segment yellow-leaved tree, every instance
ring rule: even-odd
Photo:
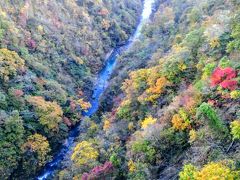
[[[168,82],[166,78],[165,77],[161,77],[157,79],[155,84],[149,87],[146,91],[147,96],[145,97],[144,101],[155,102],[155,100],[156,100],[160,97],[164,90],[164,89],[168,84]]]
[[[210,163],[205,165],[201,170],[199,170],[194,166],[190,164],[185,165],[183,169],[179,174],[180,180],[205,180],[212,179],[221,180],[219,179],[226,180],[233,180],[238,178],[240,173],[235,170],[234,169],[232,163],[227,161],[227,162],[221,161],[223,162],[210,162]]]
[[[236,120],[232,122],[231,125],[231,133],[233,137],[234,140],[239,140],[240,138],[240,120]]]
[[[81,109],[85,110],[85,111],[91,107],[91,104],[89,102],[85,102],[81,97],[78,101],[77,99],[77,103],[81,108]]]
[[[45,137],[40,134],[36,134],[32,135],[27,138],[27,142],[22,146],[22,148],[24,152],[36,153],[37,155],[36,157],[38,162],[38,166],[40,166],[40,167],[45,165],[47,161],[49,161],[51,158],[51,156],[49,156],[49,152],[51,151],[49,143],[46,137]]]
[[[25,63],[25,61],[21,58],[19,56],[15,51],[11,51],[5,48],[1,48],[3,49],[0,49],[0,79],[4,81],[5,82],[9,80],[9,78],[15,75],[16,75],[17,71],[18,70],[24,67]]]
[[[141,124],[141,127],[144,129],[151,125],[156,123],[157,119],[156,119],[151,116],[150,116],[146,118],[145,118]]]
[[[177,115],[176,113],[172,118],[172,125],[175,130],[182,130],[189,129],[191,127],[191,123],[186,112],[182,109],[180,109]]]
[[[58,131],[59,128],[58,127],[59,124],[62,120],[63,113],[62,109],[56,102],[52,102],[46,101],[43,97],[39,96],[32,96],[28,98],[28,102],[32,105],[33,105],[38,116],[40,123],[45,126],[50,130],[54,131]]]
[[[78,143],[74,149],[73,153],[71,157],[71,159],[77,167],[82,166],[93,167],[97,158],[98,158],[99,154],[98,152],[91,142],[85,141],[81,141],[83,142]]]

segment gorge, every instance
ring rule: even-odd
[[[0,0],[0,180],[100,180],[104,179],[109,180],[202,180],[215,179],[240,180],[240,28],[240,0],[67,0]]]
[[[144,25],[148,22],[153,9],[154,0],[144,0],[144,4],[142,14],[135,32],[130,38],[125,45],[118,47],[112,51],[108,58],[107,58],[105,67],[101,70],[98,77],[97,78],[91,100],[90,99],[91,107],[85,112],[83,112],[83,118],[87,116],[88,117],[92,116],[98,109],[100,97],[108,85],[108,81],[117,62],[117,58],[122,55],[121,54],[121,53],[131,47],[132,43],[141,35],[141,31]],[[81,133],[78,126],[81,126],[79,125],[78,125],[72,129],[69,134],[69,136],[65,141],[59,153],[53,158],[52,162],[49,163],[45,166],[43,171],[40,176],[37,177],[38,180],[44,180],[52,176],[53,176],[55,171],[61,169],[61,167],[59,167],[60,162],[67,156],[72,155],[68,152],[73,150],[74,146],[75,138]]]

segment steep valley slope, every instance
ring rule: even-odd
[[[89,107],[88,98],[92,92],[92,87],[95,82],[95,77],[105,64],[105,57],[115,47],[125,43],[137,25],[142,8],[142,2],[138,0],[97,0],[53,0],[0,0],[0,7],[0,179],[31,179],[51,158],[56,152],[67,136],[69,131],[81,118],[81,113]]]
[[[240,103],[239,75],[240,65],[240,2],[235,0],[169,0],[165,1],[160,0],[155,3],[156,11],[151,20],[143,29],[142,34],[132,47],[120,57],[108,88],[102,97],[101,106],[97,114],[90,119],[85,119],[82,123],[82,131],[71,158],[72,162],[63,170],[59,173],[59,177],[65,179],[71,178],[94,179],[108,178],[119,179],[154,179],[167,180],[171,179],[192,180],[225,179],[240,179]],[[84,150],[88,150],[92,157],[87,157]]]

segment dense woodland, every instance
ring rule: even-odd
[[[79,1],[71,0],[1,0],[0,5],[0,179],[32,179],[52,157],[56,153],[66,137],[71,127],[81,120],[81,115],[90,105],[87,101],[92,91],[92,87],[95,82],[95,78],[99,71],[105,65],[105,58],[111,49],[124,43],[134,31],[141,13],[142,5],[141,0],[83,0]]]
[[[88,102],[96,76],[104,64],[105,57],[114,47],[124,44],[136,27],[142,8],[142,0],[65,0],[59,1],[5,0],[0,2],[0,143],[0,179],[33,179],[46,163],[50,161],[73,126],[81,120],[81,132],[69,158],[62,162],[62,170],[56,173],[55,179],[65,180],[114,179],[132,179],[136,180],[159,179],[202,180],[213,179],[240,180],[240,0],[156,0],[154,6],[155,10],[150,21],[144,27],[140,37],[117,61],[117,66],[110,80],[109,86],[102,96],[100,110],[91,118],[81,118],[81,113],[92,105]]]
[[[110,85],[102,97],[100,110],[94,117],[83,120],[81,125],[83,133],[78,137],[78,143],[74,149],[70,161],[62,162],[67,166],[57,174],[59,179],[100,179],[104,177],[118,179],[156,179],[167,180],[171,179],[190,180],[225,179],[240,179],[240,78],[239,74],[240,66],[240,3],[236,0],[173,0],[163,1],[156,1],[155,6],[157,10],[148,24],[144,27],[139,41],[135,42],[133,46],[118,59],[117,67],[110,81]]]

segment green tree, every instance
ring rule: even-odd
[[[23,143],[24,129],[22,120],[17,111],[14,111],[10,116],[6,116],[3,124],[0,125],[0,178],[3,179],[7,179],[13,171],[17,168],[18,164],[19,159],[20,161],[21,155],[21,147]]]
[[[204,40],[203,31],[203,29],[201,28],[194,30],[188,33],[183,41],[183,45],[189,48],[194,56],[197,54],[197,49],[200,47]]]
[[[196,23],[200,21],[198,20],[200,20],[202,15],[200,10],[196,8],[192,9],[189,15],[189,19],[191,23]]]
[[[239,22],[240,20],[240,13],[238,13],[233,20],[232,29],[231,36],[233,39],[227,46],[227,51],[230,52],[234,51],[235,50],[239,51],[240,49],[240,26]]]
[[[137,141],[133,143],[131,149],[133,153],[137,160],[138,159],[142,159],[139,157],[143,157],[143,159],[142,160],[146,162],[151,162],[153,161],[155,157],[156,151],[152,145],[151,145],[149,141],[143,140],[139,141]]]
[[[219,117],[218,116],[216,112],[210,104],[203,102],[197,110],[197,114],[199,118],[201,117],[205,117],[208,121],[209,126],[213,129],[217,131],[224,132],[226,130],[223,123]]]
[[[5,109],[7,107],[8,103],[6,95],[0,91],[0,109]]]

